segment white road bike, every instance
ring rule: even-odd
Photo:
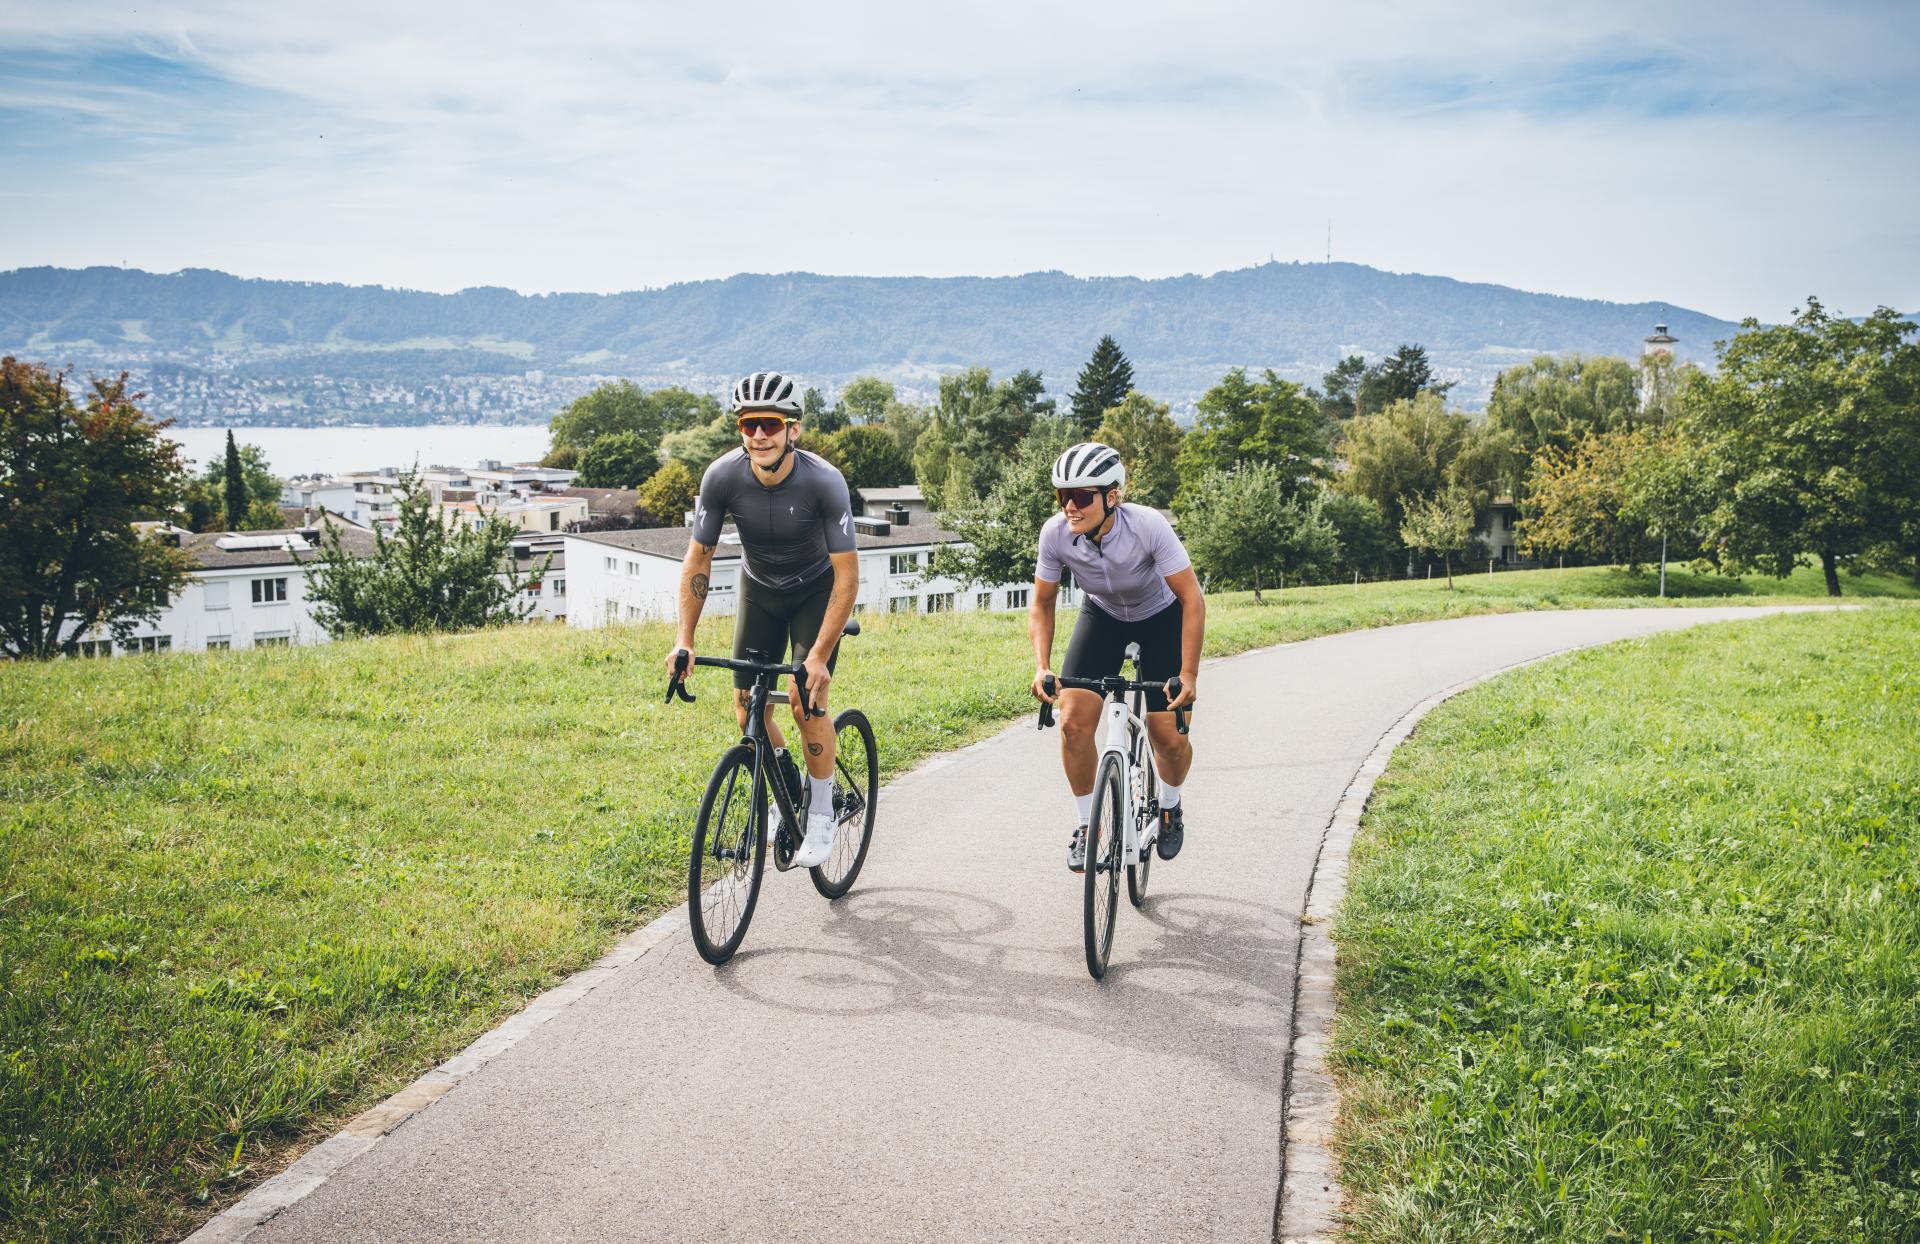
[[[1120,873],[1124,867],[1129,900],[1138,909],[1145,899],[1160,821],[1157,796],[1160,780],[1145,723],[1145,694],[1166,687],[1172,696],[1179,694],[1180,682],[1140,681],[1117,675],[1099,679],[1049,677],[1044,686],[1049,695],[1058,687],[1093,691],[1103,695],[1101,749],[1085,846],[1084,891],[1084,933],[1086,964],[1093,979],[1102,979],[1107,970],[1114,932]],[[1054,724],[1052,706],[1043,703],[1039,716],[1040,729]],[[1124,657],[1138,673],[1139,645],[1129,643]],[[1174,711],[1179,733],[1189,733],[1185,708]]]

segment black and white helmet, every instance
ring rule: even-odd
[[[765,371],[755,373],[738,381],[732,389],[732,411],[736,413],[746,410],[762,409],[775,411],[790,416],[798,416],[802,410],[800,390],[794,380],[777,372]]]
[[[1111,488],[1125,484],[1126,472],[1118,451],[1100,442],[1087,442],[1071,446],[1054,463],[1051,475],[1054,488]]]

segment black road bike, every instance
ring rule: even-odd
[[[800,792],[790,791],[779,770],[765,724],[766,706],[788,700],[775,686],[776,680],[792,676],[804,703],[807,681],[803,665],[767,663],[762,654],[748,649],[746,659],[696,657],[693,664],[746,672],[753,676],[745,736],[722,756],[712,773],[699,808],[689,863],[688,906],[693,939],[701,957],[714,966],[726,962],[740,946],[757,905],[767,852],[770,811],[778,813],[771,844],[776,870],[789,870],[803,836],[810,788],[803,770]],[[866,858],[874,825],[878,784],[877,747],[872,729],[863,712],[849,707],[834,718],[837,751],[833,781],[834,840],[828,860],[808,870],[816,890],[830,901],[845,895],[852,886]],[[695,701],[684,685],[688,674],[683,656],[667,690],[667,700]],[[859,623],[849,620],[842,634],[858,635]]]

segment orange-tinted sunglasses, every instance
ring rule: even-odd
[[[744,434],[754,436],[771,437],[776,435],[792,421],[780,416],[744,415],[738,421],[739,430]]]

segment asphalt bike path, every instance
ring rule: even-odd
[[[718,970],[699,960],[678,910],[671,934],[466,1078],[245,1238],[265,1242],[358,1241],[1272,1240],[1281,1162],[1280,1125],[1300,918],[1321,835],[1354,773],[1388,727],[1428,695],[1557,650],[1760,614],[1750,607],[1542,612],[1468,618],[1341,634],[1206,663],[1191,732],[1199,760],[1187,786],[1188,834],[1179,858],[1155,863],[1144,911],[1121,900],[1108,978],[1093,982],[1083,960],[1081,878],[1064,867],[1072,819],[1054,731],[1036,732],[1032,717],[983,744],[932,761],[882,791],[871,854],[853,892],[830,906],[799,871],[768,874],[743,950]],[[883,673],[851,641],[835,693],[847,705]]]

